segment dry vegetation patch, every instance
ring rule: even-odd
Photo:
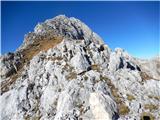
[[[94,65],[91,65],[91,69],[93,70],[100,71],[100,66],[96,64],[92,64]]]
[[[55,61],[56,60],[61,61],[63,58],[59,56],[57,57],[50,57],[46,59],[48,60]]]
[[[62,41],[62,38],[58,37],[54,37],[56,38],[53,38],[49,40],[48,39],[36,40],[33,44],[29,45],[28,45],[26,49],[22,51],[23,56],[24,55],[23,59],[28,61],[32,59],[33,57],[34,56],[40,52],[41,51],[46,51],[51,48],[52,48],[56,45]]]
[[[153,78],[146,73],[144,72],[140,72],[140,75],[142,79],[142,81],[153,79]]]
[[[150,104],[145,104],[144,107],[145,109],[149,109],[151,111],[156,110],[160,107],[158,105]]]
[[[160,100],[160,96],[149,95],[148,97],[152,99]]]
[[[76,79],[77,77],[77,73],[73,72],[70,72],[72,73],[68,73],[70,74],[66,76],[66,79],[69,80]]]
[[[129,106],[124,105],[126,104],[121,104],[119,107],[119,114],[121,115],[125,115],[129,113],[130,111],[128,107]]]
[[[9,86],[14,83],[17,79],[18,78],[22,75],[23,67],[36,55],[41,51],[46,51],[51,48],[52,48],[58,44],[62,41],[62,38],[60,37],[52,37],[54,38],[47,40],[49,39],[42,39],[34,41],[33,44],[28,45],[21,53],[22,53],[23,57],[21,60],[21,65],[18,66],[18,68],[17,72],[9,76],[11,78],[7,81],[4,82],[6,83],[2,83],[1,86],[1,94],[2,94],[7,91],[8,91]]]
[[[127,99],[130,101],[135,100],[135,97],[133,95],[127,94]]]
[[[116,103],[117,103],[118,107],[119,114],[121,115],[125,115],[129,113],[130,111],[130,110],[127,105],[123,102],[121,97],[118,92],[118,90],[111,81],[110,79],[106,78],[105,78],[107,82],[107,84],[110,88],[112,94],[114,98]]]

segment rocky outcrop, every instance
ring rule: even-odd
[[[0,68],[1,66],[1,70],[0,74],[1,78],[6,78],[15,73],[16,73],[19,68],[18,68],[21,64],[20,58],[21,60],[22,56],[21,54],[17,52],[18,53],[9,53],[3,56],[1,56],[0,61],[1,61]]]
[[[14,120],[29,119],[33,120],[37,119],[44,120],[92,120],[130,120],[134,119],[139,120],[145,120],[145,117],[156,120],[160,119],[159,113],[160,89],[160,81],[157,75],[153,75],[156,73],[151,71],[149,75],[144,69],[143,66],[139,60],[131,56],[125,51],[119,48],[118,48],[113,51],[107,46],[99,36],[90,30],[90,28],[79,20],[60,15],[43,23],[38,24],[35,28],[34,32],[30,33],[26,36],[23,44],[19,47],[15,53],[6,55],[1,57],[2,80],[1,94],[0,99],[1,107],[0,111],[2,120]],[[155,68],[158,72],[159,65]]]

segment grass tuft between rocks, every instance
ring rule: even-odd
[[[68,73],[70,74],[66,76],[66,79],[69,80],[76,79],[77,77],[77,73],[73,72],[70,72],[72,73]]]
[[[160,96],[149,95],[148,97],[152,99],[160,100]]]
[[[96,64],[92,64],[94,65],[91,65],[91,69],[94,70],[95,70],[99,72],[100,70],[100,66]]]
[[[130,111],[128,107],[127,105],[126,107],[126,105],[122,103],[122,104],[119,105],[119,114],[121,115],[125,115],[129,113]]]
[[[106,77],[105,80],[107,81],[107,85],[108,85],[114,98],[114,99],[118,106],[118,109],[119,115],[127,115],[130,111],[129,107],[124,103],[123,102],[121,97],[118,92],[118,90],[114,85],[109,78]]]
[[[133,95],[127,94],[127,99],[130,101],[135,100],[135,97]]]
[[[150,104],[145,104],[144,107],[145,109],[149,109],[150,111],[157,110],[159,108],[158,105]]]

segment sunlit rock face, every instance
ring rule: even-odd
[[[124,50],[120,48],[116,48],[113,52],[107,45],[104,44],[103,40],[86,25],[76,18],[69,18],[63,15],[61,15],[51,19],[47,20],[43,23],[39,23],[35,28],[34,31],[29,33],[25,36],[23,44],[13,53],[6,54],[0,57],[1,62],[0,67],[1,65],[1,92],[0,101],[1,105],[0,110],[1,116],[0,120],[29,120],[27,119],[36,120],[146,120],[144,119],[156,120],[160,119],[159,111],[160,111],[159,105],[160,101],[160,91],[159,66],[160,62],[158,57],[150,61],[144,60],[140,60],[131,56]]]

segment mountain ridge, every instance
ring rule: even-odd
[[[87,120],[97,120],[101,119],[106,120],[125,120],[129,119],[144,120],[146,119],[155,120],[160,118],[158,111],[160,110],[159,106],[160,96],[160,82],[159,59],[152,62],[148,61],[144,61],[134,58],[121,48],[118,48],[113,51],[109,48],[97,34],[92,31],[89,27],[79,20],[73,17],[69,18],[63,15],[59,15],[52,19],[47,20],[43,23],[39,23],[35,28],[34,31],[29,33],[25,36],[23,44],[14,52],[0,57],[1,63],[1,93],[0,100],[2,105],[1,114],[1,119],[5,120],[14,119],[22,120],[20,119],[61,120],[71,119],[78,120],[82,119]]]

